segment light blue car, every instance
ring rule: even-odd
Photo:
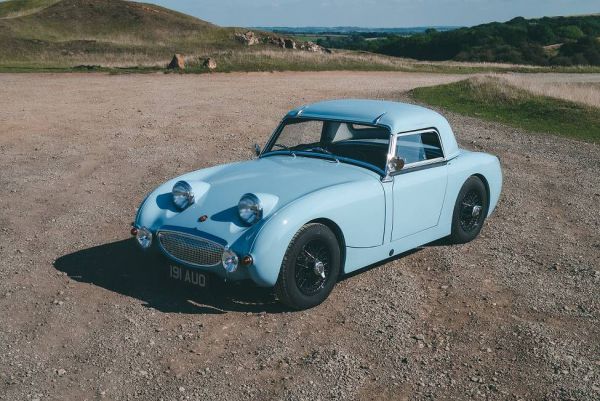
[[[185,174],[164,183],[146,197],[139,209],[131,231],[141,248],[165,257],[171,278],[204,287],[209,277],[219,277],[228,281],[251,280],[259,286],[273,287],[279,300],[295,309],[310,308],[326,300],[340,276],[445,237],[454,243],[464,243],[474,239],[497,204],[501,192],[502,174],[498,157],[460,149],[446,119],[434,111],[410,104],[368,100],[331,100],[297,108],[287,114],[262,150],[256,145],[257,159],[217,166]]]

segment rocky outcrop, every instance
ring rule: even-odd
[[[288,49],[296,49],[310,52],[321,53],[330,53],[329,50],[315,43],[310,41],[304,42],[296,42],[292,39],[274,35],[263,38],[263,43],[273,45],[283,48]]]
[[[282,37],[274,36],[267,36],[264,41],[265,41],[266,44],[269,44],[277,46],[283,48],[285,48],[285,41]]]
[[[177,69],[181,70],[185,69],[185,62],[184,57],[180,54],[175,54],[170,62],[167,67],[169,69]]]
[[[211,71],[216,69],[217,67],[217,63],[215,59],[213,58],[205,58],[202,64],[204,68],[206,68]]]
[[[300,49],[306,51],[318,53],[323,53],[327,52],[327,49],[313,42],[309,41],[306,41],[308,42],[305,42],[300,45]]]
[[[287,49],[295,49],[297,48],[296,43],[294,40],[287,38],[285,39],[284,40],[284,47]]]
[[[241,42],[249,46],[255,45],[261,43],[269,45],[273,45],[284,49],[299,50],[318,53],[330,53],[329,50],[311,41],[303,42],[297,42],[290,38],[287,38],[273,34],[266,36],[258,36],[252,31],[246,31],[248,32],[235,34],[235,38]]]
[[[244,33],[236,33],[235,36],[236,39],[241,42],[248,46],[256,45],[256,44],[260,43],[260,41],[259,37],[255,35],[256,34],[252,31],[248,31]]]

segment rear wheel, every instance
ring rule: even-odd
[[[296,309],[306,309],[320,304],[327,298],[335,285],[340,271],[340,246],[334,233],[325,225],[318,223],[311,223],[302,227],[296,234],[289,245],[283,260],[278,280],[275,289],[278,299],[289,307]]]
[[[481,229],[488,211],[488,195],[484,184],[481,179],[475,176],[471,176],[463,185],[458,195],[454,209],[452,223],[452,228],[450,240],[455,243],[466,243],[471,241],[477,237]]]

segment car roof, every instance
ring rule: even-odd
[[[416,105],[398,102],[378,100],[356,99],[341,99],[339,100],[328,100],[303,106],[290,111],[286,116],[295,118],[340,120],[371,125],[378,125],[388,127],[393,134],[431,128],[436,128],[440,134],[447,158],[452,157],[458,153],[458,147],[452,131],[446,119],[435,111]]]

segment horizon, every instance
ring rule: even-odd
[[[396,26],[385,26],[379,27],[367,26],[345,25],[320,26],[318,25],[291,26],[279,25],[257,25],[255,26],[248,26],[248,28],[282,28],[301,29],[305,28],[316,29],[367,29],[380,30],[403,29],[430,28],[461,28],[465,26],[458,25],[431,25],[409,26],[404,26],[400,27]]]

